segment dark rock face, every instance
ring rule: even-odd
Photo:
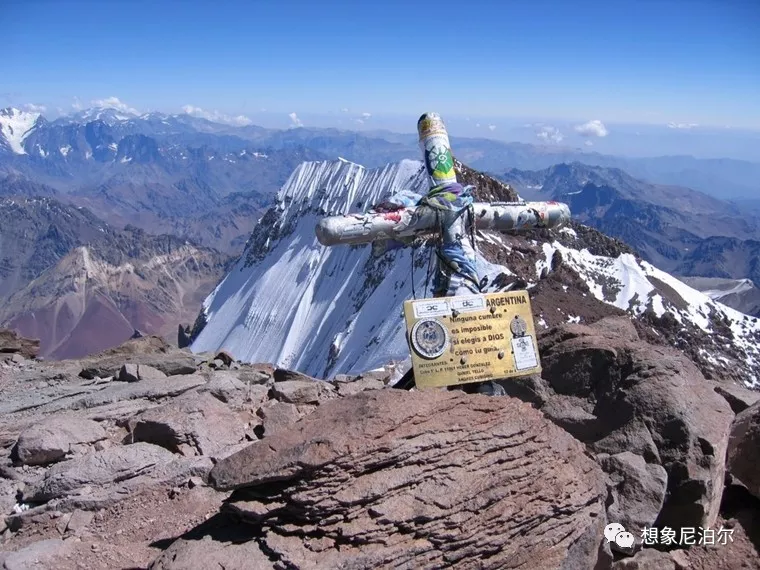
[[[191,328],[189,325],[185,325],[179,324],[178,327],[178,337],[177,335],[178,348],[182,349],[188,347],[192,343],[191,334]]]
[[[383,389],[324,403],[303,420],[267,439],[267,445],[254,444],[216,464],[209,479],[218,489],[237,489],[227,507],[245,521],[262,526],[262,547],[279,559],[278,567],[327,568],[350,567],[396,567],[439,568],[445,565],[503,568],[529,564],[535,568],[594,567],[598,552],[599,538],[605,523],[604,509],[605,485],[602,471],[585,455],[581,445],[524,404],[509,398],[474,397],[454,392],[410,392]],[[595,535],[592,544],[580,547],[587,535]]]
[[[659,493],[654,481],[661,481],[661,474],[655,466],[661,466],[667,473],[667,496],[657,519],[657,526],[686,527],[707,527],[715,522],[720,504],[729,431],[733,413],[725,400],[716,393],[688,358],[672,349],[652,346],[638,340],[637,332],[627,317],[605,318],[590,326],[564,325],[551,330],[541,339],[543,377],[556,396],[549,396],[541,408],[546,408],[550,418],[587,443],[593,451],[613,456],[606,461],[612,475],[627,478],[635,471],[650,513]],[[566,419],[570,414],[566,409],[559,421],[553,403],[558,397],[578,397],[575,415],[584,421],[573,423]],[[637,455],[621,462],[613,459],[627,452]]]

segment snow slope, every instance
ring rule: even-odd
[[[395,250],[378,259],[371,257],[371,246],[340,246],[329,248],[318,244],[313,228],[322,216],[353,211],[364,211],[387,196],[402,189],[425,191],[427,183],[422,162],[406,161],[371,170],[343,160],[334,162],[307,162],[297,168],[278,194],[277,205],[260,221],[237,264],[206,300],[203,308],[207,323],[191,347],[196,352],[226,349],[239,359],[251,362],[269,362],[320,377],[329,377],[341,373],[359,373],[408,357],[402,309],[404,300],[412,298],[412,249]],[[414,289],[418,297],[424,296],[429,252],[422,247],[415,252]],[[492,276],[508,270],[489,263],[481,257],[478,261],[482,274]]]
[[[0,136],[11,151],[16,154],[27,154],[23,146],[23,142],[33,129],[41,113],[25,112],[12,107],[0,110]]]
[[[629,254],[624,254],[614,258],[592,255],[587,249],[579,250],[555,242],[543,244],[544,259],[537,262],[537,274],[550,263],[555,251],[560,251],[564,262],[574,269],[585,281],[596,298],[638,316],[651,309],[659,318],[667,311],[683,326],[694,325],[715,338],[716,351],[705,350],[704,357],[725,367],[733,365],[720,354],[726,342],[716,329],[716,324],[728,323],[732,337],[732,348],[738,350],[749,371],[745,381],[748,386],[760,387],[760,375],[752,371],[760,369],[760,319],[748,316],[717,301],[689,286],[667,273]]]

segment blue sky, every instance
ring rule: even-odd
[[[0,106],[32,103],[70,111],[75,98],[82,106],[112,96],[139,110],[179,111],[184,104],[227,114],[253,115],[265,109],[270,113],[337,114],[346,107],[353,114],[416,116],[429,108],[450,116],[484,117],[555,118],[582,121],[597,119],[612,123],[690,124],[760,128],[760,4],[757,0],[591,1],[550,2],[538,0],[490,2],[469,1],[401,2],[397,1],[331,2],[279,0],[272,2],[154,2],[6,0],[0,14],[5,46],[0,85]]]

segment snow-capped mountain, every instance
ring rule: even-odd
[[[574,218],[630,245],[646,260],[658,267],[675,275],[732,278],[748,278],[760,284],[760,217],[748,209],[687,188],[651,184],[637,179],[618,169],[595,167],[574,163],[556,165],[541,171],[509,170],[500,178],[514,187],[527,200],[558,200],[569,204]],[[740,310],[746,309],[734,295],[720,301]]]
[[[112,125],[120,122],[132,120],[140,115],[129,110],[110,107],[99,106],[80,111],[62,118],[62,121],[72,123],[86,123],[94,121],[102,121],[107,124]]]
[[[241,360],[271,362],[321,377],[360,372],[408,357],[401,303],[412,296],[412,285],[417,296],[424,296],[428,253],[423,247],[415,252],[413,274],[411,249],[390,252],[378,260],[371,257],[369,246],[322,247],[315,238],[314,225],[324,215],[366,210],[384,197],[402,189],[424,190],[426,183],[422,163],[407,160],[372,171],[347,161],[306,163],[297,168],[278,195],[276,204],[259,222],[237,264],[205,301],[192,347],[195,351],[226,349]],[[636,257],[630,248],[588,227],[576,224],[554,232],[543,230],[527,237],[491,232],[478,233],[479,263],[484,273],[521,281],[531,292],[538,330],[564,322],[590,322],[606,315],[628,313],[649,342],[667,343],[683,349],[709,377],[731,377],[751,385],[760,384],[760,321],[727,308]],[[486,192],[500,183],[459,166],[460,180],[480,187],[480,200],[495,199]]]
[[[371,256],[369,247],[324,248],[316,240],[314,228],[321,216],[350,211],[365,210],[391,193],[404,189],[422,190],[426,183],[420,162],[404,161],[374,171],[346,161],[305,163],[298,167],[278,195],[277,204],[260,221],[237,264],[204,303],[206,325],[194,343],[193,350],[202,351],[224,347],[237,357],[250,361],[274,362],[320,376],[343,372],[359,372],[385,364],[392,359],[404,359],[407,351],[401,314],[401,303],[412,296],[412,285],[418,295],[425,296],[427,252],[418,250],[412,270],[412,252],[407,250],[378,259]],[[481,271],[493,277],[502,270],[480,258]]]
[[[0,150],[16,154],[26,154],[24,143],[28,136],[32,133],[34,129],[45,121],[40,113],[23,111],[12,107],[0,110]]]
[[[735,308],[748,315],[760,317],[760,290],[751,279],[730,279],[710,277],[684,277],[683,281],[692,287],[697,289],[712,299]]]

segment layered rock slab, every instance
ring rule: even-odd
[[[410,392],[383,389],[323,403],[317,410],[291,427],[220,461],[210,473],[210,482],[219,490],[237,489],[224,509],[259,529],[257,542],[277,568],[441,568],[593,568],[606,522],[604,502],[607,494],[604,473],[584,452],[584,446],[526,404],[511,398],[491,398],[444,391]]]

